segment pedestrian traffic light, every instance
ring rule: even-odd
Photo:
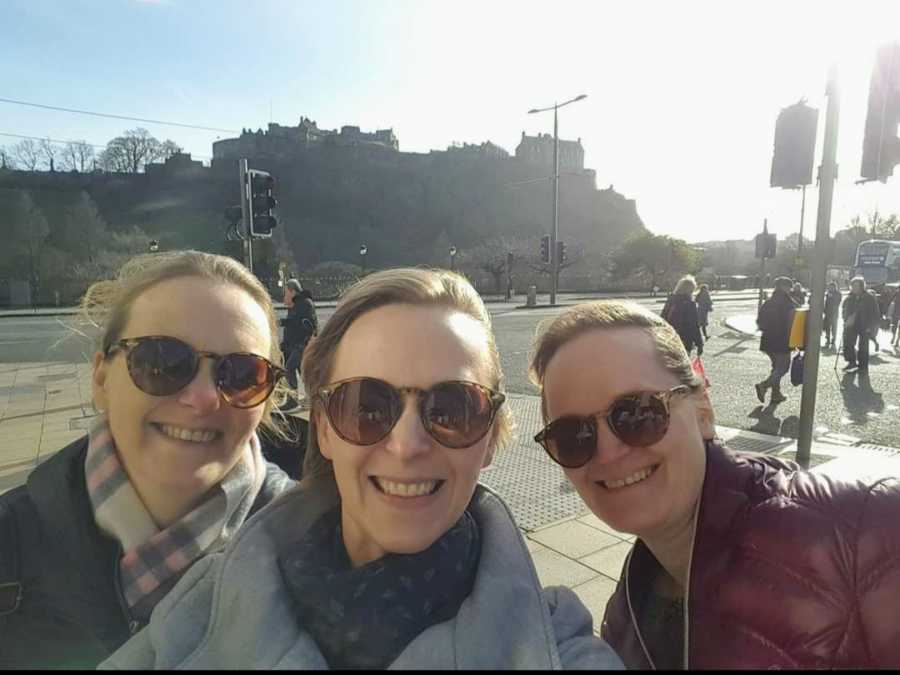
[[[248,173],[250,184],[250,195],[248,212],[249,220],[249,229],[251,236],[259,238],[267,238],[272,236],[272,229],[277,226],[277,220],[273,214],[273,210],[277,205],[277,201],[273,195],[275,180],[268,172],[250,169]]]
[[[770,187],[795,188],[811,184],[818,114],[818,110],[807,105],[803,101],[781,110],[776,122],[774,148],[770,179]]]
[[[544,263],[550,263],[550,235],[545,235],[541,237],[540,251],[541,261]]]
[[[557,257],[558,263],[562,263],[567,260],[566,253],[566,244],[561,240],[557,240]]]
[[[898,138],[898,124],[900,124],[900,41],[879,48],[871,77],[861,165],[861,175],[864,181],[877,180],[884,182],[892,175],[894,167],[900,162],[900,138]]]
[[[512,252],[508,252],[507,255],[506,263],[507,271],[511,270],[514,262],[514,256]]]

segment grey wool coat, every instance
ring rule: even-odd
[[[223,551],[197,562],[153,612],[150,624],[103,663],[100,669],[328,669],[328,665],[310,635],[302,627],[278,567],[277,558],[283,546],[298,539],[319,517],[336,504],[338,497],[331,480],[314,485],[302,485],[286,493],[247,522]],[[506,505],[497,495],[479,484],[469,508],[481,531],[482,549],[473,589],[453,619],[431,626],[415,637],[391,664],[390,669],[623,669],[620,659],[605,642],[593,634],[592,616],[572,591],[564,587],[542,589],[525,542]]]

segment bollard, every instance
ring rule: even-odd
[[[528,288],[526,307],[536,307],[536,286],[531,284]]]

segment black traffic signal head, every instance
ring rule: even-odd
[[[558,239],[557,244],[557,257],[558,263],[562,263],[567,259],[566,252],[566,246],[564,241]]]
[[[249,221],[251,235],[257,237],[271,237],[273,228],[277,226],[277,220],[272,212],[277,205],[277,201],[273,195],[275,180],[268,172],[256,170],[249,170],[250,188]]]
[[[550,263],[550,235],[545,235],[541,237],[540,251],[541,261],[544,263]]]
[[[783,109],[776,120],[774,148],[770,179],[770,187],[793,188],[811,184],[818,115],[818,111],[801,102]]]
[[[863,146],[863,153],[861,165],[861,175],[864,180],[878,180],[884,182],[892,175],[894,166],[900,163],[900,138],[898,138],[898,124],[900,124],[900,43],[892,43],[879,48],[871,79]]]

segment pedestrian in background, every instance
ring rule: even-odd
[[[621,661],[593,631],[591,615],[572,590],[560,586],[543,591],[522,534],[500,497],[477,483],[480,471],[511,436],[511,413],[504,405],[500,361],[486,308],[471,284],[455,272],[394,268],[369,275],[347,290],[320,334],[311,343],[302,370],[307,392],[314,400],[302,484],[256,517],[220,556],[195,566],[153,616],[150,625],[103,665],[110,668],[355,669],[621,669]]]
[[[797,306],[803,306],[806,302],[806,292],[804,291],[801,283],[795,280],[789,294],[792,299]]]
[[[770,404],[777,404],[787,400],[781,389],[781,380],[790,368],[790,354],[789,339],[794,313],[797,306],[791,295],[791,280],[787,277],[779,277],[775,279],[772,295],[760,307],[757,318],[757,324],[762,333],[759,350],[768,355],[771,365],[770,372],[767,378],[754,385],[757,397],[760,403],[765,403],[766,390],[771,389]]]
[[[695,301],[697,306],[699,322],[705,341],[709,339],[708,330],[708,315],[713,309],[713,304],[708,285],[704,283],[700,285]]]
[[[850,292],[843,302],[842,307],[842,318],[844,323],[843,338],[843,355],[847,363],[844,368],[845,371],[857,369],[861,372],[867,372],[869,363],[869,349],[868,342],[880,327],[881,315],[877,299],[866,287],[866,281],[861,275],[851,279]]]
[[[284,329],[284,335],[281,348],[285,358],[286,377],[290,390],[290,394],[280,410],[285,413],[292,413],[300,410],[300,397],[298,389],[298,372],[307,343],[318,331],[318,324],[316,312],[311,293],[303,288],[297,279],[291,278],[285,283],[284,303],[288,308],[287,316],[280,322]]]
[[[26,484],[0,496],[0,590],[0,650],[0,668],[93,669],[149,621],[151,611],[193,562],[222,546],[255,511],[294,484],[280,469],[263,461],[257,428],[272,427],[269,398],[280,376],[277,328],[270,295],[255,276],[229,257],[188,251],[139,257],[124,265],[116,280],[99,282],[88,289],[81,308],[92,325],[100,327],[91,380],[94,407],[100,412],[87,434],[32,470]],[[18,569],[18,579],[5,576]]]
[[[900,331],[898,331],[898,324],[900,324],[900,287],[895,292],[887,308],[886,317],[889,320],[892,334],[891,341],[892,346],[896,348],[900,339]]]
[[[895,619],[900,602],[900,481],[895,476],[867,483],[839,481],[769,455],[731,451],[716,438],[714,411],[703,383],[673,329],[648,309],[631,302],[608,300],[577,305],[557,316],[536,341],[531,368],[532,381],[540,388],[542,416],[546,425],[535,438],[562,469],[592,513],[609,528],[636,536],[604,615],[601,633],[630,669],[895,669],[900,667],[900,641]]]
[[[835,282],[832,281],[828,284],[825,297],[824,310],[824,331],[826,339],[826,348],[836,349],[835,340],[836,342],[837,326],[842,297],[842,295]]]
[[[701,332],[699,315],[697,305],[693,298],[696,287],[696,281],[692,275],[685,275],[677,283],[672,293],[668,296],[661,313],[662,318],[672,325],[681,338],[686,351],[690,354],[696,345],[698,356],[702,355],[704,342]]]

